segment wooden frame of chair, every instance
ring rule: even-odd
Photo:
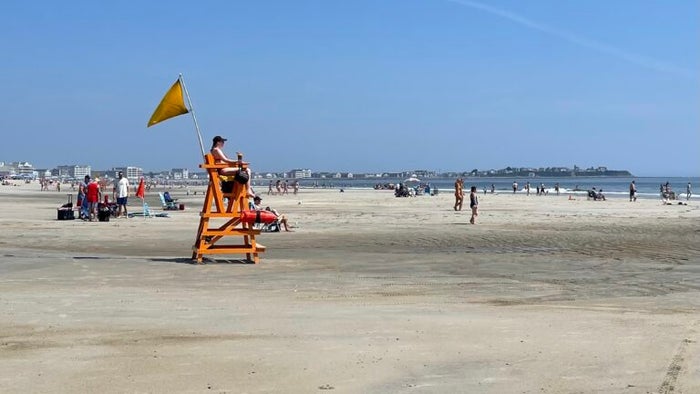
[[[259,260],[259,253],[265,252],[265,246],[256,242],[255,236],[260,234],[260,230],[254,229],[251,223],[241,222],[241,211],[248,209],[248,199],[246,186],[232,180],[234,185],[231,193],[224,193],[221,188],[221,181],[223,177],[218,171],[231,166],[227,164],[216,164],[212,154],[205,154],[204,163],[198,166],[206,170],[209,176],[209,181],[200,218],[199,228],[193,249],[192,259],[201,264],[204,255],[211,254],[245,254],[247,260],[257,264]],[[226,237],[242,237],[242,243],[234,244],[216,244]],[[243,155],[238,153],[238,168],[242,171],[248,168],[248,164],[243,162]],[[226,220],[224,224],[218,227],[210,221],[213,219],[222,219]],[[223,199],[227,199],[226,204]]]

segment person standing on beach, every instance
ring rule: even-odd
[[[692,195],[692,191],[691,184],[692,183],[688,182],[686,190],[686,199],[689,200]]]
[[[477,215],[478,217],[478,199],[476,186],[471,186],[470,197],[470,206],[472,213],[470,221],[471,224],[475,224],[475,219]]]
[[[115,198],[116,199],[118,208],[117,217],[121,217],[128,218],[127,207],[127,201],[129,189],[129,184],[128,179],[124,177],[121,171],[118,174],[118,181],[114,188]]]
[[[528,181],[525,186],[526,195],[529,196],[530,194],[530,185],[529,181]]]
[[[454,210],[457,211],[461,211],[462,210],[463,198],[463,182],[462,178],[457,178],[454,185],[455,187],[455,201]]]
[[[81,219],[85,219],[89,218],[88,204],[86,195],[87,191],[87,186],[90,180],[90,176],[85,174],[84,181],[79,184],[77,201],[80,206],[79,217]]]
[[[636,202],[637,196],[636,198],[636,193],[637,191],[635,181],[633,180],[630,185],[629,189],[630,197],[630,202]]]
[[[97,179],[93,179],[88,182],[87,188],[86,197],[88,205],[88,211],[89,213],[87,218],[83,218],[86,219],[93,221],[97,218],[98,205],[101,197],[101,193],[99,185]]]
[[[514,195],[517,192],[518,184],[515,180],[512,185]]]
[[[556,195],[559,196],[560,192],[559,183],[557,182],[554,187],[555,189]]]

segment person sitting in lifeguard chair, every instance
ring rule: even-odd
[[[234,176],[237,181],[246,185],[247,192],[247,196],[251,198],[255,197],[255,194],[250,183],[251,177],[252,179],[250,168],[242,169],[238,167],[227,167],[219,170],[219,174],[223,176]],[[215,136],[213,139],[213,144],[210,151],[214,159],[216,164],[228,164],[234,166],[241,164],[236,160],[231,160],[225,155],[222,149],[226,140],[226,139],[220,136]]]

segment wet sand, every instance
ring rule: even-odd
[[[299,196],[263,196],[263,203],[287,214],[295,232],[263,234],[258,239],[268,248],[258,265],[240,263],[239,256],[220,257],[198,266],[189,261],[203,199],[177,188],[171,193],[188,207],[165,218],[113,219],[109,222],[56,221],[56,209],[64,201],[66,192],[40,192],[38,185],[0,186],[0,392],[199,392],[470,393],[700,393],[700,210],[697,205],[663,205],[657,200],[568,201],[567,196],[481,195],[477,225],[469,225],[469,208],[455,213],[451,192],[432,197],[396,198],[388,191],[301,190]],[[150,206],[160,206],[155,190],[146,195]],[[141,210],[132,196],[129,210]]]

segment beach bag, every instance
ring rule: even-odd
[[[247,183],[249,179],[248,173],[242,170],[238,170],[240,171],[237,171],[235,177],[234,175],[234,180],[239,183],[242,184],[247,184]]]

